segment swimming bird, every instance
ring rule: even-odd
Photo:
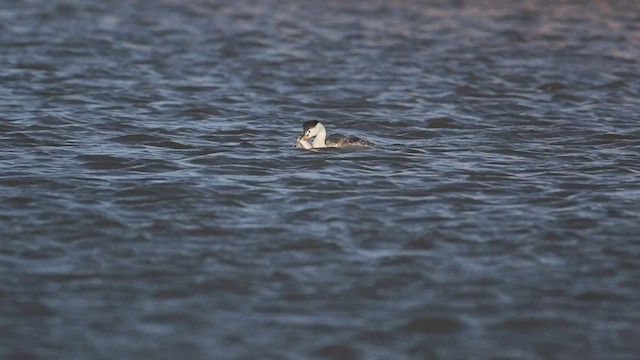
[[[303,135],[299,141],[315,137],[311,145],[315,148],[335,147],[342,148],[370,148],[374,146],[374,144],[367,140],[358,137],[352,136],[332,135],[334,136],[327,137],[326,129],[322,123],[316,120],[308,121],[303,124]]]

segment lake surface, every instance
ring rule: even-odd
[[[638,359],[640,333],[640,1],[361,1],[3,0],[0,11],[0,359]],[[365,137],[377,145],[369,151],[293,149],[305,121],[321,120],[330,132]]]

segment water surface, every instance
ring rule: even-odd
[[[233,1],[32,0],[0,2],[0,139],[0,356],[4,359],[319,359],[636,359],[640,320],[640,207],[640,5],[633,1],[507,1],[453,2]],[[292,148],[304,121],[320,119],[330,132],[366,137],[378,145],[372,151],[306,151]]]

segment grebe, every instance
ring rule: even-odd
[[[374,144],[367,140],[352,136],[349,137],[340,135],[335,135],[328,137],[327,136],[326,130],[322,123],[316,120],[308,121],[303,124],[303,135],[297,142],[305,141],[310,138],[315,137],[311,145],[314,148],[336,147],[341,148],[370,148],[374,146]]]

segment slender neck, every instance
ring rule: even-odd
[[[326,131],[324,127],[320,122],[318,125],[319,129],[318,133],[315,138],[313,142],[313,147],[316,148],[326,147],[326,141],[325,143],[326,137]]]

